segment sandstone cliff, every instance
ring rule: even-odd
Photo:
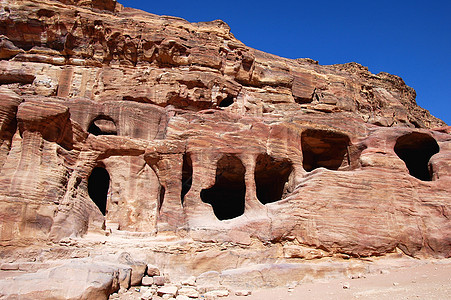
[[[396,76],[385,73],[373,74],[357,63],[323,66],[310,59],[289,60],[249,48],[235,38],[225,22],[190,23],[182,19],[156,15],[122,6],[114,1],[50,1],[17,0],[0,2],[0,126],[2,142],[0,150],[0,244],[4,258],[15,248],[57,242],[67,237],[81,237],[90,232],[120,231],[147,233],[154,236],[171,234],[210,247],[238,245],[248,260],[229,259],[235,267],[260,260],[307,259],[341,255],[356,257],[377,256],[400,251],[412,256],[451,257],[451,224],[449,220],[451,204],[451,136],[445,124],[415,104],[415,91]],[[189,249],[181,249],[178,255],[191,255]]]

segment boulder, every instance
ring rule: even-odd
[[[195,288],[187,287],[182,287],[178,290],[178,294],[186,296],[190,298],[199,298],[199,293]]]
[[[156,276],[160,276],[160,272],[159,268],[153,265],[149,264],[147,266],[147,275],[151,277]]]
[[[230,294],[228,290],[222,289],[224,290],[215,290],[207,292],[203,295],[207,298],[208,298],[227,297]]]
[[[163,286],[165,287],[160,287],[157,291],[158,295],[161,296],[168,295],[172,297],[175,297],[177,295],[178,289],[176,286]]]
[[[146,277],[146,276],[142,278],[142,285],[145,286],[152,286],[154,284],[154,280],[153,277]]]
[[[163,276],[154,276],[153,279],[155,285],[159,286],[163,286],[166,282],[166,278]]]
[[[124,252],[119,256],[118,260],[120,264],[122,264],[130,266],[131,270],[130,285],[133,286],[137,286],[141,285],[142,279],[144,276],[146,272],[147,264],[143,262],[137,261],[136,261],[131,257],[130,253]]]
[[[35,273],[21,275],[13,278],[0,281],[0,297],[10,298],[33,299],[83,299],[108,299],[109,295],[119,289],[118,281],[119,269],[110,266],[86,261],[72,261],[58,267],[40,270]]]
[[[190,276],[190,277],[182,281],[181,284],[185,286],[195,286],[196,284],[196,277],[194,276]]]

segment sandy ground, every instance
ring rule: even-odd
[[[277,288],[260,290],[254,290],[250,296],[232,296],[216,299],[233,300],[278,300],[325,299],[330,300],[339,299],[436,299],[451,300],[451,259],[435,260],[419,260],[409,259],[393,260],[387,259],[375,264],[374,272],[363,275],[359,278],[340,278],[317,281],[310,283],[301,283],[296,286],[289,286]],[[110,298],[121,299],[140,299],[142,291],[132,288],[125,294]],[[15,271],[0,271],[0,279],[3,279],[23,274],[25,272]]]
[[[222,299],[233,300],[255,300],[268,299],[273,300],[326,299],[330,300],[335,299],[441,299],[451,300],[451,260],[444,260],[446,261],[425,264],[396,270],[384,271],[378,274],[368,274],[361,278],[353,279],[334,279],[326,281],[313,283],[303,283],[291,289],[287,287],[255,291],[249,296],[231,296]]]

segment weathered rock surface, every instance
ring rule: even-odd
[[[451,257],[451,225],[449,221],[451,192],[451,128],[415,104],[415,91],[396,76],[385,73],[373,74],[357,63],[323,66],[310,59],[289,60],[252,49],[235,39],[225,22],[190,23],[178,18],[161,16],[123,7],[115,1],[49,1],[18,0],[0,2],[0,258],[6,261],[97,256],[102,251],[116,255],[126,251],[138,256],[138,264],[122,262],[121,288],[140,283],[148,264],[154,264],[158,270],[184,280],[214,270],[218,281],[223,270],[250,266],[254,264],[295,263],[327,257],[357,257],[378,256],[399,251],[414,257]],[[88,234],[101,234],[105,240],[101,242],[83,239]],[[164,284],[165,277],[149,270],[156,284]],[[206,279],[197,277],[197,285]]]
[[[124,252],[120,256],[118,260],[120,264],[122,264],[130,266],[131,270],[130,285],[132,286],[136,286],[141,285],[141,282],[143,278],[146,273],[147,264],[146,263],[134,260],[129,253]]]
[[[83,261],[73,261],[62,266],[38,271],[38,272],[15,277],[11,279],[0,280],[0,298],[13,299],[107,299],[110,294],[118,289],[118,270],[110,266]]]

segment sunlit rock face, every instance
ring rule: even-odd
[[[415,91],[396,76],[385,73],[373,74],[357,63],[323,66],[310,59],[285,59],[250,48],[236,40],[225,22],[190,23],[176,17],[163,17],[121,6],[114,1],[23,1],[2,1],[0,9],[0,137],[0,244],[6,248],[51,243],[69,237],[82,237],[89,233],[105,233],[106,227],[153,236],[169,235],[211,245],[239,245],[249,255],[262,245],[274,245],[279,250],[264,254],[269,259],[305,258],[305,248],[315,252],[317,258],[339,253],[357,257],[388,254],[398,250],[413,256],[451,257],[451,136],[445,124],[415,104]],[[183,248],[180,255],[192,251]]]

